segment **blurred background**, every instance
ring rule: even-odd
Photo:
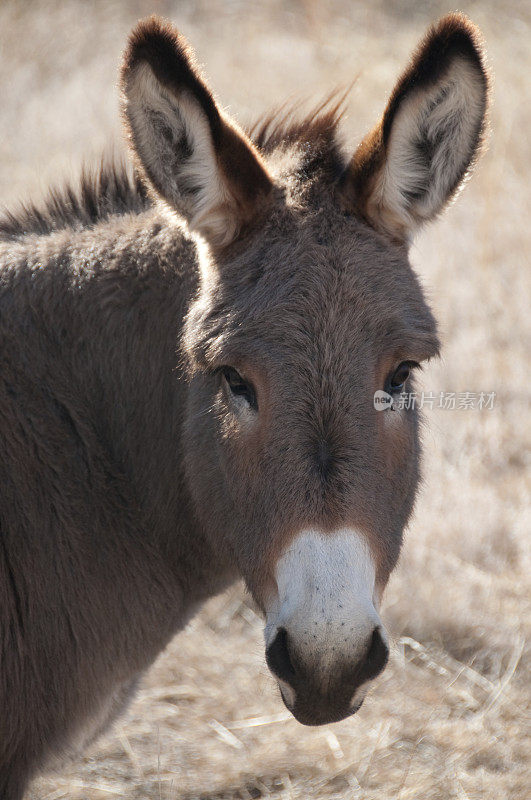
[[[135,798],[218,800],[334,798],[420,800],[529,798],[531,790],[530,669],[528,645],[531,616],[530,483],[530,405],[531,101],[531,6],[526,0],[462,2],[460,7],[482,28],[494,77],[490,146],[470,184],[440,222],[425,231],[412,247],[412,256],[441,327],[443,358],[423,373],[424,390],[496,392],[493,410],[426,410],[424,433],[424,484],[398,570],[391,578],[383,613],[395,640],[390,665],[357,716],[342,723],[317,729],[303,728],[286,712],[263,662],[262,625],[240,586],[211,602],[149,671],[129,713],[80,760],[33,785],[32,800]],[[240,0],[93,2],[2,2],[0,8],[0,203],[11,206],[79,174],[81,165],[122,150],[116,87],[117,66],[128,32],[139,17],[155,12],[172,19],[190,39],[222,104],[244,124],[286,99],[317,101],[335,87],[354,82],[343,126],[345,146],[350,152],[381,113],[394,83],[426,26],[456,6],[449,2],[315,0],[253,3]]]

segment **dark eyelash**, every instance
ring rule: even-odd
[[[237,370],[231,367],[223,367],[219,370],[233,395],[240,397],[244,397],[253,410],[258,410],[256,395],[254,388],[248,381],[244,380]]]
[[[385,385],[385,390],[389,395],[401,391],[409,379],[412,370],[420,366],[417,362],[410,360],[405,360],[398,365],[388,376]],[[405,368],[407,370],[407,374],[401,382],[397,383],[393,383],[393,379],[396,377],[400,370]]]

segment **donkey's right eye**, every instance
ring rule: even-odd
[[[237,397],[241,397],[245,399],[249,405],[254,410],[258,409],[255,392],[253,387],[250,383],[243,379],[236,369],[229,367],[223,367],[221,370],[223,377],[233,395]]]

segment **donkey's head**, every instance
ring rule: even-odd
[[[394,90],[380,123],[347,160],[336,142],[339,111],[326,108],[300,124],[266,124],[250,139],[219,109],[198,71],[186,42],[172,27],[154,18],[139,24],[131,37],[122,73],[125,116],[136,163],[156,198],[181,216],[198,236],[201,267],[199,291],[188,311],[183,341],[190,377],[185,433],[187,478],[198,516],[224,563],[233,561],[264,613],[267,663],[279,682],[284,701],[302,723],[317,724],[340,719],[360,708],[368,683],[384,668],[389,650],[378,611],[382,593],[398,557],[403,531],[413,507],[419,472],[418,418],[414,408],[376,410],[373,398],[379,389],[393,396],[412,386],[414,368],[439,352],[435,323],[408,260],[407,246],[418,227],[435,217],[459,189],[480,147],[486,109],[487,81],[477,30],[461,15],[449,15],[430,31]]]

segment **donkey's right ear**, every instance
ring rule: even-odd
[[[253,219],[272,187],[272,183],[258,152],[244,134],[220,111],[194,63],[193,53],[186,41],[173,26],[155,16],[140,22],[131,34],[121,70],[121,83],[125,124],[138,167],[148,183],[165,202],[185,217],[191,229],[199,232],[216,248],[231,242],[243,227]]]

